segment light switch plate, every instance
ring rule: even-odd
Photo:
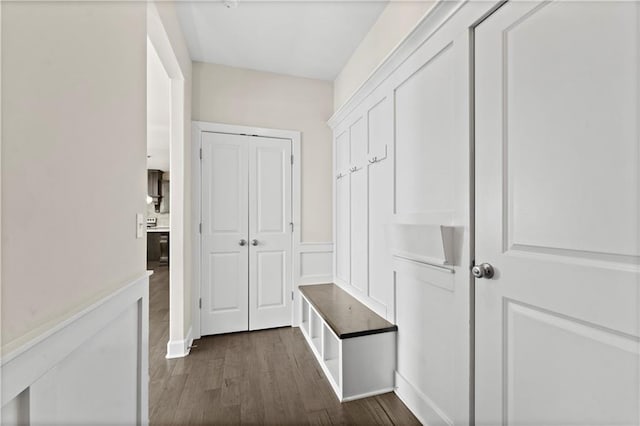
[[[136,216],[136,238],[139,239],[143,238],[145,233],[146,225],[144,217],[145,216],[141,213],[137,213]]]

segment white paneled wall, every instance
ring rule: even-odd
[[[148,424],[148,276],[146,275],[110,295],[41,336],[2,358],[2,406],[1,421],[2,425],[77,424]]]
[[[385,95],[369,99],[336,129],[335,148],[335,186],[336,190],[335,211],[335,249],[336,282],[348,291],[364,301],[381,316],[393,322],[393,277],[389,252],[385,240],[386,225],[392,220],[393,204],[393,170],[392,161],[393,113],[391,97]]]
[[[335,281],[378,313],[398,325],[396,380],[396,392],[422,421],[429,424],[469,424],[471,415],[471,319],[472,291],[470,274],[471,212],[471,102],[471,28],[493,5],[489,3],[441,2],[433,10],[330,122],[334,130],[335,154]]]

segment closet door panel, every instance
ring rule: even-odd
[[[351,239],[351,283],[356,289],[364,294],[368,295],[368,212],[368,195],[366,158],[367,148],[367,133],[366,122],[365,118],[360,118],[350,127],[351,157],[351,221],[350,233]]]
[[[248,247],[246,243],[248,236],[248,185],[247,154],[248,136],[243,136],[203,132],[202,137],[202,249],[201,257],[202,271],[201,294],[202,299],[201,318],[201,335],[207,335],[248,330]],[[244,239],[245,245],[239,244]]]
[[[251,137],[249,148],[249,232],[251,244],[249,250],[249,329],[254,330],[291,325],[291,266],[292,253],[290,224],[292,220],[291,215],[291,140],[259,137]]]

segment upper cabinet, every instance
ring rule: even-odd
[[[151,197],[154,207],[155,213],[169,213],[169,201],[170,199],[169,194],[170,190],[169,177],[169,173],[161,170],[149,169],[148,171],[148,196]]]

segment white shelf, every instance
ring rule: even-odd
[[[455,227],[447,225],[433,224],[397,223],[386,226],[387,241],[392,255],[404,259],[427,264],[439,266],[453,266],[455,262],[454,237]]]

